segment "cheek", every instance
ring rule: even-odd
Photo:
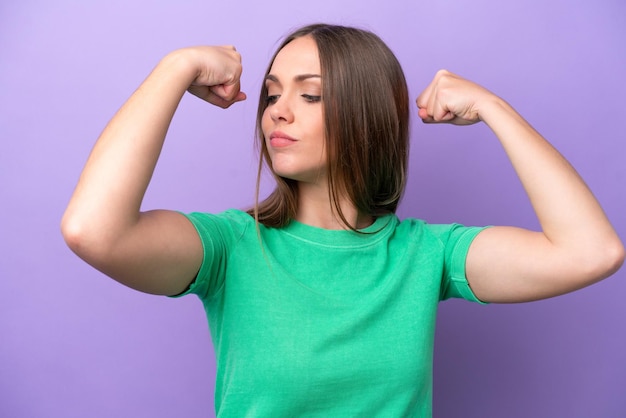
[[[270,115],[268,108],[266,108],[262,116],[261,122],[261,126],[263,137],[261,140],[265,147],[268,151],[271,159],[271,156],[272,151],[268,140],[269,134],[273,126],[273,122]]]
[[[266,108],[263,113],[261,121],[261,126],[263,133],[264,137],[266,137],[267,133],[271,126],[271,119],[268,108]]]
[[[321,107],[319,108],[315,114],[312,120],[312,122],[316,127],[318,132],[320,132],[323,134],[325,130],[324,127],[325,124],[323,111]]]

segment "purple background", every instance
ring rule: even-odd
[[[507,99],[575,165],[597,195],[622,238],[626,240],[624,143],[623,122],[626,112],[626,7],[624,1],[490,0],[375,1],[369,0],[297,2],[290,0],[268,2],[132,1],[2,1],[0,8],[0,417],[110,417],[115,416],[204,417],[213,415],[213,354],[202,306],[195,297],[174,300],[132,292],[85,265],[66,248],[59,231],[58,223],[89,151],[104,124],[165,53],[178,47],[197,44],[235,44],[244,58],[243,88],[252,98],[224,112],[189,96],[183,99],[145,202],[145,208],[216,211],[252,203],[256,160],[251,140],[260,78],[278,39],[293,27],[320,20],[372,28],[394,49],[405,69],[413,98],[417,96],[438,68],[446,68],[479,82]],[[626,417],[626,268],[604,282],[565,297],[527,304],[482,306],[453,300],[441,305],[436,342],[434,410],[436,417]],[[527,200],[499,145],[485,127],[425,126],[413,119],[410,182],[399,215],[420,217],[432,222],[461,222],[467,224],[510,224],[534,228],[538,225]]]

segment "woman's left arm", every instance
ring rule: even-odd
[[[450,72],[443,70],[438,72],[433,81],[418,98],[419,115],[425,123],[449,123],[464,125],[484,121],[499,139],[526,191],[543,230],[538,232],[512,227],[492,227],[481,232],[471,245],[466,262],[466,273],[470,286],[479,299],[489,302],[521,302],[547,298],[576,290],[608,277],[619,269],[625,258],[624,247],[601,207],[587,186],[567,160],[536,131],[505,101],[481,87]]]

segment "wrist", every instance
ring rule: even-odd
[[[506,101],[495,95],[492,95],[487,98],[477,105],[477,112],[480,119],[488,125],[491,125],[492,122],[507,114],[511,115],[516,113]]]
[[[196,63],[193,50],[189,48],[174,50],[168,54],[161,60],[157,66],[157,70],[166,74],[168,74],[174,79],[181,82],[183,84],[185,89],[196,79],[199,74],[199,67]]]

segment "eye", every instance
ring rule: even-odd
[[[278,95],[268,95],[266,99],[266,103],[269,105],[276,103],[276,102],[280,96]]]
[[[306,101],[312,103],[316,103],[321,101],[321,96],[320,96],[304,94],[302,96],[305,100]]]

